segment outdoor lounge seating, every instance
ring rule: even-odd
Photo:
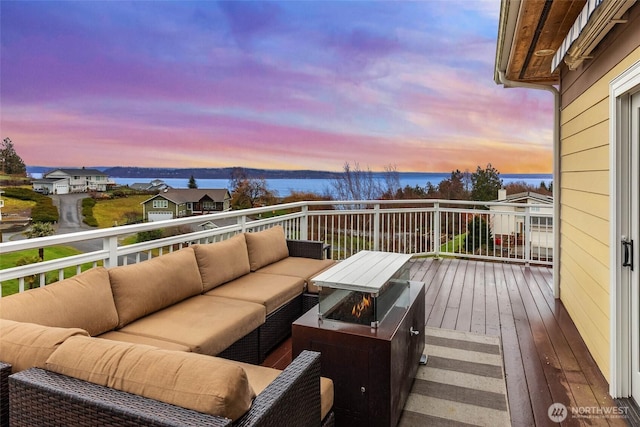
[[[237,367],[249,377],[249,384],[257,395],[250,409],[237,423],[244,425],[262,425],[263,415],[252,412],[256,404],[267,405],[258,411],[266,411],[269,417],[282,417],[285,413],[279,407],[281,398],[299,377],[314,377],[303,381],[319,383],[319,362],[309,353],[281,374],[258,366],[268,352],[291,333],[291,323],[303,313],[303,299],[310,277],[332,265],[333,261],[324,259],[322,242],[286,241],[282,227],[274,227],[265,231],[240,234],[220,243],[195,245],[137,264],[107,268],[97,267],[71,278],[40,288],[3,298],[0,303],[0,323],[3,330],[0,356],[4,369],[0,386],[0,413],[4,424],[6,417],[7,387],[6,383],[7,365],[13,365],[12,372],[25,371],[11,377],[11,419],[14,420],[14,408],[26,403],[19,395],[24,387],[34,392],[54,395],[79,394],[73,405],[83,405],[83,393],[65,389],[68,382],[95,390],[108,385],[105,406],[113,405],[109,398],[118,399],[110,384],[88,384],[87,378],[71,379],[67,370],[57,374],[50,372],[50,358],[69,341],[84,341],[89,347],[109,343],[134,349],[153,349],[168,357],[194,357],[209,360],[221,358],[238,361]],[[314,399],[316,392],[320,397],[320,384],[311,393],[296,385],[288,404],[296,407],[295,399]],[[324,414],[330,424],[331,420],[328,401],[332,401],[332,384],[324,378],[323,383]],[[31,416],[16,409],[16,420]],[[256,372],[262,372],[260,382],[250,383]],[[136,405],[146,407],[148,401],[138,399]],[[50,382],[52,389],[41,389],[42,384]],[[150,409],[151,416],[157,416],[156,409]],[[207,421],[212,425],[227,425],[223,423]],[[51,410],[60,411],[54,403]],[[131,409],[134,418],[140,416]]]

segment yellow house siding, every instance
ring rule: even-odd
[[[600,80],[561,112],[561,248],[561,298],[601,371],[607,376],[609,369],[609,226],[609,154],[608,81]]]
[[[608,97],[603,99],[602,99],[590,108],[583,112],[580,116],[580,120],[574,119],[568,120],[564,123],[563,130],[563,137],[567,139],[576,134],[584,131],[584,121],[594,124],[596,126],[608,121],[609,106]],[[563,146],[563,150],[569,148]]]
[[[639,47],[590,86],[561,111],[561,137],[560,156],[561,168],[560,201],[561,205],[560,286],[561,300],[567,309],[604,376],[609,379],[610,339],[610,211],[609,185],[610,181],[609,154],[609,83],[640,58]]]
[[[566,188],[562,188],[561,192],[562,207],[567,206],[586,212],[594,216],[608,220],[609,216],[609,211],[608,206],[609,200],[608,195],[605,196],[584,191],[578,190],[574,190]],[[564,217],[563,220],[565,220],[571,224],[571,217]]]
[[[605,377],[608,378],[609,374],[609,334],[607,330],[605,334],[600,334],[597,326],[590,329],[587,334],[580,325],[590,324],[594,323],[590,308],[597,304],[581,303],[585,292],[576,286],[562,290],[563,296],[563,302],[570,316],[578,328],[587,347]],[[565,281],[577,284],[578,280],[572,275],[575,267],[571,265],[564,266],[564,261],[560,273]],[[605,315],[600,317],[602,323],[608,325],[608,312]]]
[[[608,120],[598,123],[588,128],[569,136],[565,136],[563,139],[563,144],[561,148],[561,156],[568,156],[572,154],[588,153],[597,148],[601,148],[608,149],[608,134],[609,130],[608,125]],[[571,124],[575,125],[577,121],[572,121]]]
[[[589,192],[593,194],[608,196],[609,190],[609,174],[608,170],[601,170],[599,171],[584,171],[566,172],[562,174],[561,179],[563,188],[580,192]]]

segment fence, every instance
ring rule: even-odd
[[[448,256],[484,260],[552,265],[553,247],[553,218],[551,205],[440,200],[378,200],[374,201],[307,201],[161,221],[0,243],[0,256],[19,257],[23,251],[60,246],[82,247],[82,253],[51,260],[16,266],[0,270],[1,295],[23,291],[28,287],[39,286],[74,275],[85,269],[100,265],[107,267],[135,263],[194,244],[203,244],[221,241],[238,233],[258,231],[277,224],[282,225],[289,239],[320,240],[330,245],[331,256],[335,259],[343,259],[363,249],[441,257]],[[136,242],[136,235],[161,231],[167,236],[150,241]]]

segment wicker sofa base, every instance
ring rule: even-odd
[[[313,352],[303,352],[261,393],[257,396],[248,412],[233,423],[227,419],[209,415],[98,385],[33,367],[9,377],[10,401],[10,425],[18,427],[78,425],[127,426],[135,427],[140,426],[276,426],[291,427],[320,425],[320,398],[319,394],[320,354]],[[331,411],[325,419],[325,425],[332,426],[333,414]]]
[[[302,295],[300,295],[268,315],[264,324],[260,326],[260,363],[265,359],[268,353],[280,343],[291,335],[291,326],[293,322],[303,314],[302,309]]]
[[[318,294],[310,293],[303,293],[302,298],[303,314],[307,312],[312,308],[319,303],[319,298]]]
[[[11,373],[11,365],[1,362],[0,363],[0,427],[9,427],[9,397],[8,378]]]
[[[260,342],[260,329],[259,327],[242,338],[220,353],[218,355],[219,357],[252,364],[257,364],[261,363]]]

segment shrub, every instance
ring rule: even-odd
[[[82,208],[83,222],[88,225],[94,227],[98,227],[98,223],[96,219],[93,214],[93,208],[96,204],[96,200],[92,198],[86,198],[82,200]]]
[[[493,244],[492,231],[490,226],[486,221],[483,216],[475,215],[467,224],[467,233],[465,239],[464,246],[467,253],[474,253],[480,248],[485,247],[489,250],[493,250]]]
[[[22,266],[37,263],[41,261],[38,256],[26,256],[21,258],[16,261],[16,266]],[[37,279],[38,275],[33,275],[24,277],[25,285],[26,289],[33,289]]]
[[[56,223],[59,219],[59,215],[58,210],[53,204],[51,199],[43,196],[36,201],[36,205],[32,208],[31,213],[32,220],[35,222]]]
[[[137,240],[136,238],[137,243],[139,243],[147,241],[155,240],[163,237],[163,231],[160,229],[155,229],[157,230],[152,230],[140,232],[137,235]]]

